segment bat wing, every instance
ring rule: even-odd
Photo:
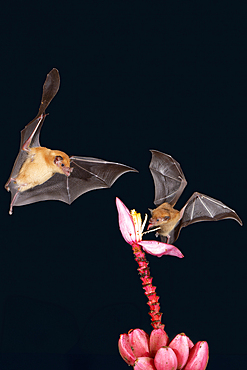
[[[49,73],[46,78],[45,82],[43,86],[43,90],[41,102],[37,116],[21,131],[21,135],[20,150],[16,159],[9,179],[5,186],[6,188],[9,184],[9,180],[16,177],[20,170],[22,165],[26,159],[28,154],[24,149],[23,151],[23,145],[28,142],[28,147],[36,147],[40,146],[39,139],[40,131],[44,121],[45,117],[45,110],[48,106],[56,94],[59,88],[60,84],[60,79],[58,70],[54,68]]]
[[[166,202],[174,206],[182,193],[184,189],[187,184],[186,180],[179,163],[170,156],[164,153],[155,150],[151,150],[152,156],[149,168],[153,177],[155,188],[155,196],[154,205],[158,206],[163,203]]]
[[[60,78],[59,73],[57,69],[53,68],[49,73],[46,78],[45,82],[43,86],[43,91],[40,105],[39,110],[37,115],[21,132],[21,137],[20,150],[22,150],[23,144],[31,138],[32,138],[30,142],[29,147],[36,147],[40,146],[39,140],[40,130],[44,121],[45,116],[40,120],[40,116],[44,114],[46,109],[59,90],[60,82]]]
[[[172,243],[176,241],[179,235],[181,228],[185,227],[191,224],[202,221],[216,221],[225,219],[229,218],[234,219],[242,226],[242,222],[236,212],[221,202],[215,199],[201,193],[195,192],[189,199],[181,211],[182,217],[179,222],[171,233],[169,243],[173,244]]]
[[[58,70],[54,67],[49,73],[46,78],[45,82],[43,86],[43,92],[41,102],[37,116],[39,116],[44,113],[46,109],[57,93],[59,89],[60,85],[60,78]]]
[[[119,163],[105,161],[101,159],[73,156],[70,159],[70,165],[73,170],[69,177],[61,174],[57,173],[46,182],[31,189],[18,193],[13,203],[13,206],[20,206],[46,200],[58,200],[70,204],[81,195],[92,190],[104,188],[110,188],[117,179],[123,174],[129,172],[138,172],[137,170]],[[12,181],[10,184],[10,189],[15,186]],[[14,191],[11,198],[13,198]]]

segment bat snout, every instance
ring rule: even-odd
[[[149,223],[147,227],[147,230],[149,230],[154,227],[156,226],[154,221],[151,219],[150,218]]]
[[[73,168],[68,167],[64,166],[60,168],[62,169],[62,170],[67,177],[69,177],[73,170]]]

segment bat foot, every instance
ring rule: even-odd
[[[9,215],[12,215],[13,211],[13,206],[16,199],[18,197],[19,191],[17,191],[13,198],[11,202],[9,211]]]

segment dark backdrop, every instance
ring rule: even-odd
[[[220,200],[236,210],[245,223],[246,193],[246,35],[246,7],[243,2],[216,1],[212,2],[182,1],[82,1],[66,2],[9,2],[1,8],[1,68],[0,72],[1,100],[1,174],[0,321],[0,369],[80,369],[98,369],[103,363],[110,369],[128,369],[118,354],[117,343],[120,334],[136,327],[151,331],[148,309],[130,246],[122,239],[118,227],[115,197],[120,197],[129,208],[134,208],[143,214],[153,207],[154,185],[148,168],[151,156],[148,149],[156,149],[172,155],[182,165],[188,184],[177,206],[182,206],[195,190]],[[220,368],[240,370],[246,354],[246,229],[231,219],[219,222],[195,224],[183,230],[176,244],[186,257],[182,260],[172,257],[148,257],[152,275],[159,295],[166,329],[170,338],[183,331],[194,341],[207,340],[210,347],[209,370]],[[57,201],[43,202],[15,208],[12,216],[8,215],[10,196],[3,187],[9,175],[19,147],[19,131],[37,114],[42,88],[46,75],[54,66],[61,74],[61,89],[50,106],[41,136],[41,145],[76,155],[91,156],[127,164],[139,170],[139,174],[129,173],[120,178],[111,189],[90,192],[77,199],[71,206]]]

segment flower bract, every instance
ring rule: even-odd
[[[130,365],[139,370],[143,369],[148,370],[205,370],[207,365],[209,354],[208,343],[204,341],[197,342],[194,346],[192,341],[183,333],[177,335],[170,343],[166,332],[162,329],[154,329],[151,333],[150,337],[142,329],[135,329],[126,334],[121,334],[118,344],[120,353],[123,359]]]
[[[134,210],[130,211],[120,199],[116,197],[116,204],[118,212],[119,226],[122,235],[126,242],[132,246],[136,244],[140,245],[144,251],[150,254],[155,256],[160,257],[164,255],[170,255],[182,258],[184,257],[180,250],[174,246],[170,244],[163,243],[158,241],[150,240],[152,241],[146,240],[147,241],[142,240],[144,224],[142,224],[141,215]]]

